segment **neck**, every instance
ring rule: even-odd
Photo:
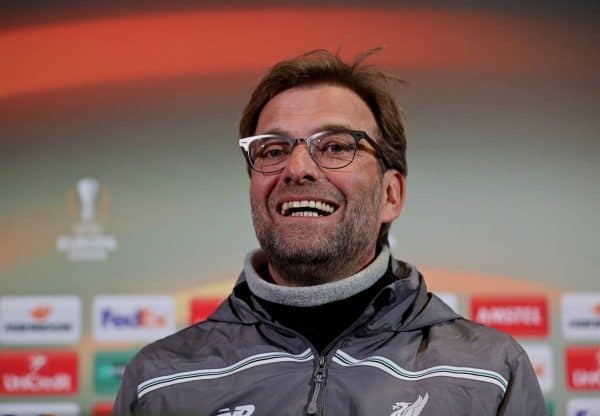
[[[276,303],[294,306],[314,306],[332,302],[350,297],[372,286],[386,271],[389,263],[390,253],[388,246],[384,246],[372,262],[355,274],[321,284],[310,286],[291,286],[279,283],[274,279],[274,283],[269,282],[259,275],[257,271],[266,261],[265,253],[259,250],[251,253],[247,256],[244,268],[246,279],[253,294],[263,299]],[[268,273],[272,273],[270,267]]]

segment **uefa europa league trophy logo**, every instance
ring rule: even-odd
[[[84,223],[89,223],[94,221],[95,213],[95,203],[97,198],[99,187],[98,181],[92,178],[82,178],[77,184],[77,189],[81,204],[81,221]]]
[[[114,251],[117,247],[117,241],[115,237],[103,234],[103,227],[98,221],[96,208],[99,202],[102,198],[106,199],[106,191],[103,194],[99,181],[93,178],[87,177],[79,180],[76,185],[75,190],[79,204],[79,222],[73,226],[73,235],[68,236],[64,235],[58,237],[56,243],[58,251],[67,253],[68,258],[73,261],[97,261],[107,259],[109,251]]]
[[[76,187],[79,198],[81,210],[80,211],[80,218],[81,222],[77,226],[77,230],[81,233],[86,233],[102,232],[102,227],[96,221],[96,202],[98,198],[99,186],[98,181],[92,178],[84,178],[79,180]]]

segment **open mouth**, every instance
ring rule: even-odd
[[[291,216],[296,217],[300,216],[305,217],[314,217],[327,216],[333,213],[337,208],[331,204],[323,201],[311,200],[303,200],[301,201],[289,201],[282,203],[279,210],[281,215],[286,216]]]

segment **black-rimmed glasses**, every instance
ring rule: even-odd
[[[341,130],[329,130],[318,132],[306,138],[292,138],[277,134],[263,134],[240,139],[239,144],[251,168],[262,173],[276,173],[281,171],[286,167],[295,146],[302,142],[306,144],[312,158],[318,166],[328,169],[340,169],[351,164],[359,147],[363,150],[372,153],[378,157],[381,153],[380,149],[376,142],[364,131],[340,129]],[[363,139],[371,145],[373,149],[358,144]]]

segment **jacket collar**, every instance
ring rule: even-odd
[[[454,320],[461,317],[432,293],[429,293],[425,280],[419,271],[414,266],[392,258],[389,271],[399,279],[382,290],[373,302],[375,306],[366,328],[367,332],[391,331],[400,332],[419,329],[443,322]]]
[[[359,320],[365,323],[361,330],[369,332],[393,331],[397,332],[410,331],[461,318],[458,314],[440,300],[436,295],[429,293],[423,277],[414,266],[390,257],[387,273],[393,273],[397,280],[383,289],[376,297]],[[254,298],[249,286],[244,272],[242,272],[230,296],[208,320],[251,325],[263,321],[270,321],[270,318]]]
[[[318,285],[299,287],[290,287],[278,285],[270,282],[261,277],[257,270],[266,263],[266,257],[263,251],[259,250],[253,251],[246,257],[243,274],[240,278],[245,278],[251,291],[254,295],[271,302],[291,306],[310,307],[329,303],[348,298],[370,287],[385,274],[388,267],[390,256],[389,246],[383,246],[376,258],[365,268],[353,275],[337,281]]]

